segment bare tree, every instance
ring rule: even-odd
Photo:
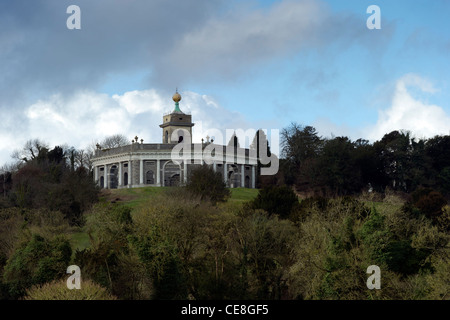
[[[18,161],[14,161],[16,162],[7,163],[1,166],[0,169],[0,175],[5,173],[10,172],[12,173],[17,171],[20,167],[21,163]]]
[[[40,155],[38,154],[44,150],[44,149],[48,150],[49,147],[47,143],[41,140],[37,139],[31,139],[26,142],[24,146],[21,150],[14,150],[11,156],[15,160],[27,162],[35,159]]]
[[[111,148],[115,148],[124,146],[130,144],[129,139],[123,135],[121,134],[117,134],[106,137],[105,140],[104,138],[100,144],[102,148],[107,148],[105,149]]]
[[[94,155],[95,154],[93,150],[92,150],[88,149],[80,149],[76,151],[75,158],[75,168],[79,168],[83,167],[90,171],[91,171],[93,167],[92,163],[92,159]]]

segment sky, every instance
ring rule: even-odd
[[[162,114],[175,108],[171,98],[177,88],[182,97],[180,109],[191,114],[194,122],[193,139],[198,142],[213,130],[241,129],[282,130],[294,122],[304,126],[314,126],[322,137],[346,136],[354,140],[361,138],[374,142],[393,130],[409,130],[415,137],[426,138],[450,133],[450,0],[291,0],[194,0],[16,0],[0,2],[0,165],[13,161],[10,154],[31,139],[39,139],[53,146],[65,144],[80,149],[113,134],[122,134],[131,139],[137,136],[146,143],[159,143],[162,139],[161,128]],[[366,12],[370,4],[379,6],[381,29],[368,29],[367,24],[374,12]],[[73,22],[73,12],[66,13],[70,4],[80,7],[80,29],[69,29],[66,22]]]

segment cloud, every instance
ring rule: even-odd
[[[415,136],[419,138],[428,138],[437,135],[449,134],[450,126],[450,115],[440,106],[429,103],[425,101],[424,94],[432,94],[437,92],[438,90],[434,88],[431,82],[415,74],[408,74],[400,78],[396,83],[395,88],[390,107],[384,110],[380,110],[377,123],[370,129],[368,138],[374,141],[382,138],[385,134],[395,130],[408,130]]]
[[[193,30],[182,35],[168,56],[166,64],[170,63],[175,64],[176,68],[184,74],[188,74],[195,70],[203,70],[202,73],[218,74],[222,77],[241,73],[257,62],[297,50],[309,44],[316,39],[324,21],[326,9],[319,1],[286,1],[278,2],[267,10],[244,9],[235,11],[220,18],[213,17],[200,28]]]
[[[326,2],[319,0],[278,1],[264,8],[223,0],[170,1],[122,0],[76,0],[81,10],[81,30],[67,30],[66,25],[66,8],[74,3],[69,0],[38,0],[0,1],[0,140],[0,162],[10,155],[10,149],[20,147],[27,139],[40,138],[53,145],[65,143],[79,147],[113,133],[143,137],[146,142],[161,141],[160,124],[163,112],[172,108],[171,89],[176,86],[183,88],[201,87],[202,83],[212,84],[212,80],[219,78],[221,85],[239,86],[240,77],[251,74],[278,58],[292,57],[305,50],[322,48],[326,52],[322,59],[327,62],[335,56],[330,51],[336,52],[359,40],[370,42],[374,36],[358,26],[365,25],[364,16],[334,14]],[[191,112],[196,123],[194,140],[201,122],[204,128],[217,126],[222,129],[254,127],[241,113],[228,111],[228,106],[222,106],[210,96],[186,90],[183,94],[181,108]],[[99,93],[112,81],[117,89],[128,79],[133,79],[136,74],[147,75],[144,86],[150,90],[121,92],[111,95]],[[312,74],[311,85],[334,73]],[[379,37],[387,37],[388,32],[382,32]]]
[[[132,74],[145,69],[149,75],[162,58],[174,45],[179,35],[204,23],[216,9],[221,7],[222,0],[197,0],[193,6],[191,1],[179,0],[167,1],[123,0],[78,0],[76,4],[81,8],[81,30],[67,30],[66,20],[69,16],[66,12],[67,7],[74,2],[69,0],[46,0],[36,1],[19,0],[12,2],[0,1],[0,83],[0,108],[13,103],[22,106],[50,94],[74,92],[83,89],[95,90],[106,82],[110,75],[120,76]],[[154,72],[173,73],[171,68]]]
[[[164,56],[156,70],[165,70],[169,67],[176,71],[176,77],[183,79],[219,79],[223,81],[232,81],[239,77],[251,74],[277,58],[291,58],[302,52],[309,52],[314,51],[315,55],[321,55],[327,66],[338,52],[344,52],[353,44],[358,43],[367,48],[369,56],[379,58],[393,35],[394,25],[387,20],[384,32],[377,35],[372,34],[360,26],[365,26],[364,14],[360,16],[349,14],[337,14],[331,11],[330,7],[326,2],[319,0],[301,0],[293,1],[287,0],[276,2],[268,8],[262,9],[244,7],[219,17],[213,16],[200,27],[191,29],[179,36],[173,48]]]
[[[5,123],[0,128],[0,165],[10,161],[9,155],[16,149],[20,148],[29,139],[38,138],[52,146],[67,144],[76,148],[85,148],[93,142],[102,140],[104,137],[115,134],[122,134],[132,139],[135,135],[144,139],[144,143],[161,143],[161,130],[159,126],[162,122],[164,112],[170,112],[175,108],[171,97],[156,89],[128,91],[123,94],[111,96],[93,91],[83,90],[71,95],[56,94],[40,100],[30,105],[21,113],[14,115],[0,112],[1,117]],[[220,130],[225,138],[226,129],[250,128],[250,124],[241,113],[227,110],[210,96],[189,91],[182,92],[181,110],[192,115],[194,124],[193,131],[193,142],[198,142],[214,129]],[[26,119],[19,125],[12,125],[18,119]]]
[[[0,107],[17,103],[19,107],[51,94],[75,92],[82,89],[97,90],[114,76],[118,79],[141,72],[147,75],[148,88],[187,87],[189,81],[208,81],[218,78],[231,81],[256,70],[272,59],[296,54],[303,49],[326,47],[332,43],[341,42],[340,50],[347,47],[348,43],[369,38],[368,32],[359,28],[364,17],[333,15],[325,1],[317,0],[280,1],[264,9],[237,2],[231,5],[226,0],[202,0],[190,1],[182,0],[160,1],[132,0],[78,0],[77,4],[81,10],[81,30],[68,30],[66,26],[67,8],[74,1],[66,0],[46,0],[36,1],[19,0],[12,2],[0,1],[0,97]]]

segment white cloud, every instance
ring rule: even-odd
[[[196,123],[193,129],[193,142],[200,142],[202,138],[206,138],[207,135],[212,136],[213,129],[219,130],[222,134],[224,139],[226,139],[226,129],[233,129],[246,128],[250,127],[250,124],[241,113],[234,111],[230,111],[221,106],[213,97],[206,95],[202,95],[191,91],[182,92],[182,100],[180,103],[181,110],[192,114],[192,121]],[[228,141],[219,141],[217,136],[216,138],[216,142],[226,144]]]
[[[155,89],[150,90],[144,90],[140,91],[136,90],[128,92],[126,92],[122,95],[113,95],[112,98],[118,102],[120,106],[125,107],[127,111],[131,114],[138,114],[150,111],[149,110],[157,112],[163,112],[164,99],[159,95]]]
[[[428,103],[422,99],[423,93],[434,93],[438,91],[431,82],[415,74],[407,74],[397,81],[392,99],[391,106],[385,110],[380,110],[377,124],[369,130],[369,139],[374,141],[382,138],[384,134],[388,133],[394,130],[408,130],[415,136],[419,138],[426,138],[442,134],[449,134],[450,126],[450,115],[440,106]],[[421,97],[414,97],[415,93]]]
[[[16,126],[6,125],[0,127],[0,165],[10,161],[9,155],[16,149],[20,148],[29,139],[39,138],[52,146],[67,144],[76,148],[85,148],[94,141],[98,141],[109,135],[120,133],[132,139],[136,135],[144,139],[144,143],[161,143],[161,129],[158,125],[162,123],[163,113],[174,109],[174,103],[171,97],[163,95],[155,89],[147,90],[126,92],[122,95],[110,96],[92,91],[81,91],[70,96],[65,96],[61,94],[53,95],[32,104],[22,113],[0,115],[5,123],[16,123]],[[192,114],[192,120],[196,124],[193,128],[193,141],[198,142],[208,134],[208,129],[217,129],[222,131],[225,137],[225,129],[249,128],[249,124],[241,113],[227,110],[210,96],[193,92],[187,91],[182,93],[181,110]]]

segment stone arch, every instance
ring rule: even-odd
[[[239,176],[240,178],[239,169],[237,165],[232,164],[229,166],[228,173],[228,183],[230,188],[235,188],[240,187],[240,181]]]
[[[245,188],[250,188],[250,178],[247,174],[245,177]]]
[[[169,181],[169,185],[172,186],[179,186],[180,184],[180,174],[175,174],[171,176]]]
[[[153,184],[155,183],[154,178],[154,172],[151,170],[150,170],[146,172],[146,184]]]
[[[166,186],[176,186],[180,184],[181,182],[181,168],[179,164],[175,164],[175,163],[171,161],[168,161],[164,163],[163,168],[163,185]]]
[[[117,189],[118,185],[118,168],[116,165],[112,165],[109,171],[109,176],[110,188],[113,189]]]

